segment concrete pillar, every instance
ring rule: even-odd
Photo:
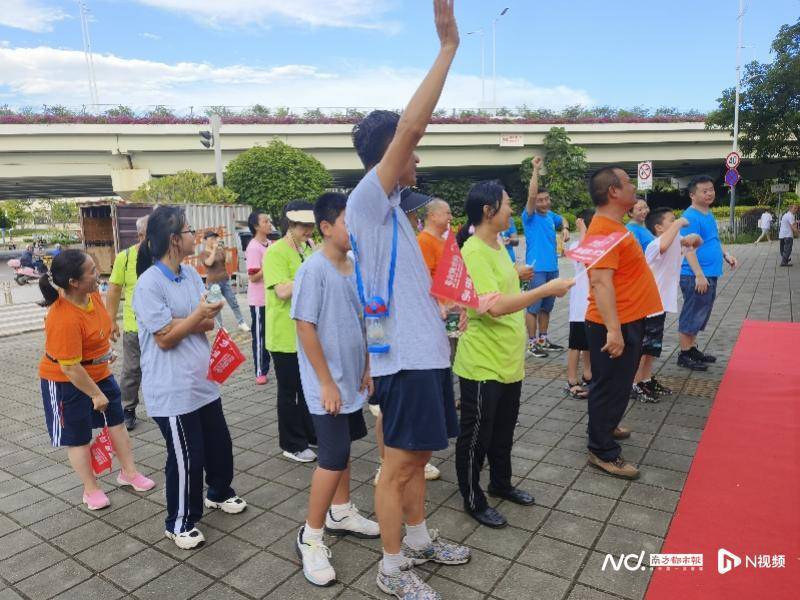
[[[143,184],[151,179],[150,171],[147,169],[116,169],[111,171],[112,186],[115,193],[126,200],[130,200],[131,194]]]

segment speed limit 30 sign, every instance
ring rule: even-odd
[[[741,162],[741,157],[738,152],[732,151],[727,156],[725,160],[726,166],[729,169],[737,169]]]

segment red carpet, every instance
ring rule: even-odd
[[[646,596],[646,600],[740,599],[765,600],[800,599],[800,324],[745,321],[710,414],[663,548],[662,553],[703,553],[703,571],[678,568],[655,568]],[[722,547],[741,559],[741,564],[720,575],[718,569],[718,551]],[[763,555],[769,555],[770,568],[757,568],[747,563]],[[773,567],[773,555],[785,555],[785,568]]]

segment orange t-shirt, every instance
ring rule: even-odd
[[[434,276],[438,263],[444,251],[444,240],[431,234],[426,231],[423,231],[418,234],[417,239],[419,245],[425,262],[432,278]]]
[[[629,323],[663,311],[662,305],[657,285],[640,246],[635,237],[628,235],[592,268],[615,270],[613,278],[618,316],[620,324]],[[613,232],[628,233],[623,224],[600,215],[594,215],[586,235],[607,235]],[[603,319],[597,307],[593,292],[590,289],[589,304],[585,320],[603,324]]]
[[[90,296],[88,308],[81,308],[61,296],[49,309],[45,321],[45,354],[40,361],[39,377],[50,381],[65,382],[70,381],[62,370],[60,363],[71,364],[102,357],[110,351],[110,334],[112,327],[112,322],[99,293],[95,293]],[[111,370],[108,363],[94,365],[83,365],[92,380],[98,382],[110,376]]]

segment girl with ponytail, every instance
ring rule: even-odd
[[[490,474],[489,493],[518,504],[531,505],[535,501],[529,493],[513,487],[511,481],[511,450],[519,409],[524,367],[526,340],[524,309],[542,297],[565,295],[575,280],[555,279],[540,287],[524,292],[520,292],[520,279],[530,279],[533,273],[530,267],[515,267],[499,237],[500,233],[508,229],[513,212],[508,195],[498,181],[482,181],[472,186],[465,203],[467,222],[459,231],[457,239],[462,248],[463,259],[481,300],[479,310],[468,309],[469,326],[459,340],[453,371],[459,376],[461,394],[460,433],[456,446],[456,468],[459,485],[467,512],[480,523],[492,527],[504,527],[507,523],[505,517],[489,505],[478,481],[486,454],[490,456]]]
[[[109,367],[116,357],[111,348],[112,321],[98,292],[98,274],[93,259],[82,250],[68,249],[54,258],[50,272],[38,281],[44,299],[41,305],[49,308],[45,322],[45,353],[38,365],[46,424],[54,447],[65,446],[70,463],[84,485],[83,502],[92,511],[110,506],[109,499],[98,484],[91,465],[90,446],[93,429],[107,425],[115,452],[122,466],[116,482],[123,486],[131,486],[138,491],[148,491],[154,487],[154,482],[138,472],[134,461],[130,442],[124,421],[120,389]]]
[[[206,507],[232,514],[245,510],[246,502],[237,496],[231,485],[233,477],[232,443],[223,412],[218,385],[206,378],[210,357],[210,348],[206,333],[214,328],[214,320],[224,303],[206,303],[204,282],[193,267],[183,264],[185,258],[194,254],[194,231],[187,222],[183,208],[159,205],[149,217],[145,238],[139,248],[137,263],[138,280],[132,301],[137,320],[141,353],[142,391],[148,415],[158,424],[167,445],[166,480],[167,512],[164,534],[182,549],[196,548],[206,540],[196,525]],[[207,497],[203,498],[204,471],[208,486]]]

